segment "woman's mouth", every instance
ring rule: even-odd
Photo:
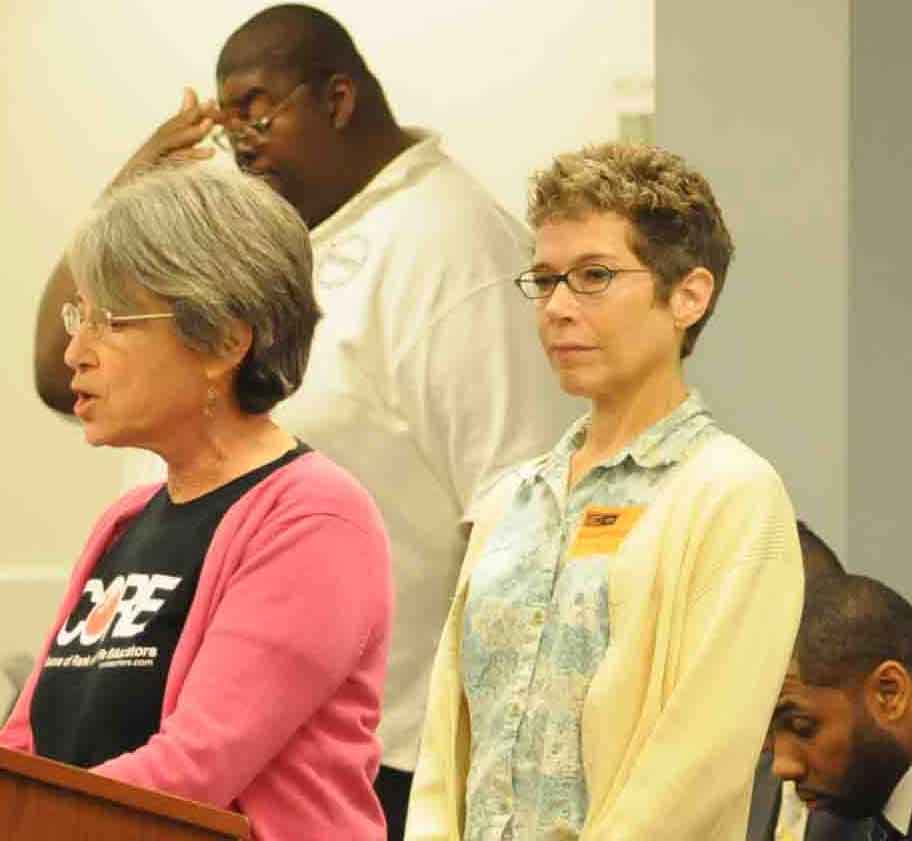
[[[96,396],[85,392],[76,391],[76,400],[73,409],[74,414],[81,419],[84,417],[97,398]]]
[[[583,356],[594,351],[592,347],[569,343],[567,344],[555,344],[550,347],[551,355],[557,359],[564,361],[572,360]]]

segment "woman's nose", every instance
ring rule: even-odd
[[[544,303],[544,310],[549,316],[558,318],[565,317],[571,312],[575,310],[578,305],[576,297],[566,282],[562,281],[557,283],[553,291],[549,297]]]
[[[75,371],[89,363],[91,350],[90,343],[87,339],[87,334],[89,331],[86,325],[81,325],[70,337],[64,352],[64,361],[66,365]]]

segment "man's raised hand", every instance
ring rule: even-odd
[[[219,109],[214,101],[208,100],[200,103],[195,91],[189,87],[184,89],[180,110],[161,125],[127,162],[114,178],[111,186],[116,186],[125,182],[141,171],[164,162],[186,162],[208,159],[215,154],[214,148],[197,146],[211,130],[219,118]]]

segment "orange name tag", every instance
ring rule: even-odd
[[[567,557],[572,558],[590,555],[616,552],[624,539],[637,522],[645,510],[645,506],[611,507],[589,506],[584,511],[581,523]]]

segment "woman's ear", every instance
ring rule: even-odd
[[[674,286],[669,300],[669,304],[675,326],[683,331],[701,319],[706,312],[712,299],[715,284],[713,274],[704,267],[697,267],[692,270]]]
[[[224,343],[217,353],[211,354],[206,366],[207,379],[216,380],[221,378],[238,368],[246,356],[252,344],[253,338],[253,331],[250,325],[238,319],[232,319]]]

